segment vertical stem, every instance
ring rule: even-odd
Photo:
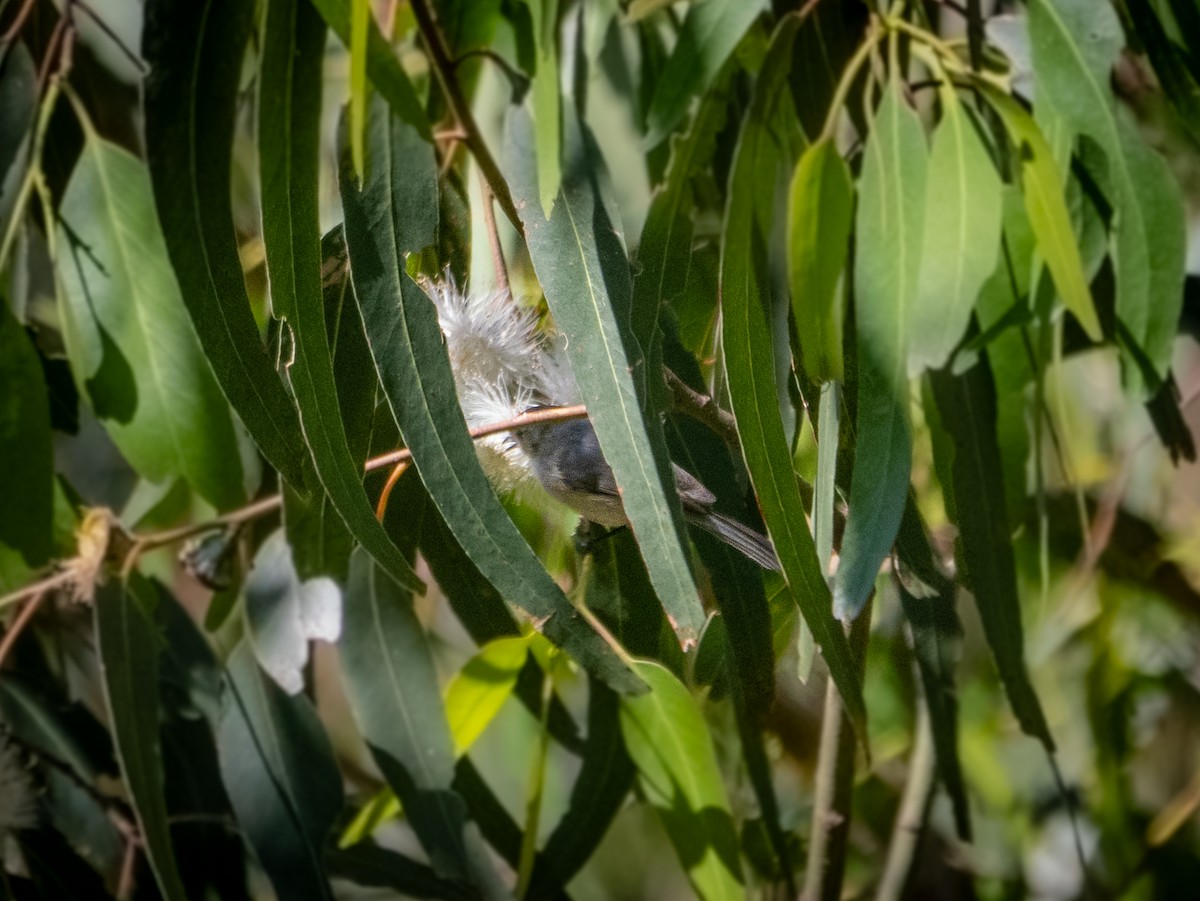
[[[850,824],[855,762],[855,735],[838,690],[830,678],[827,688],[817,767],[812,822],[802,901],[838,901],[842,889]],[[869,601],[849,630],[851,648],[861,673],[869,632],[873,603]]]
[[[494,206],[495,196],[490,184],[480,172],[480,185],[483,204],[483,214],[485,226],[489,238],[495,282],[497,287],[506,294],[511,295],[506,263],[494,213]]]
[[[449,104],[464,134],[465,142],[472,153],[481,172],[491,187],[497,201],[518,232],[523,233],[522,225],[506,181],[484,141],[470,106],[459,84],[447,44],[436,22],[428,0],[410,0],[409,5],[428,50],[433,68]]]
[[[918,705],[913,749],[910,756],[907,779],[889,845],[887,859],[876,893],[876,901],[900,901],[907,883],[921,838],[932,793],[934,766],[934,749],[927,705],[922,698]]]
[[[550,735],[548,725],[548,717],[554,694],[554,660],[552,655],[544,677],[538,744],[531,769],[530,784],[527,791],[526,818],[519,860],[517,885],[514,893],[517,899],[524,899],[529,888],[536,857],[541,805],[544,789]]]

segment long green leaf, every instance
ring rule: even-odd
[[[75,380],[127,460],[152,482],[183,474],[202,496],[223,510],[245,502],[237,440],[230,412],[184,311],[183,299],[164,246],[144,165],[126,151],[90,133],[60,206],[60,251],[57,264],[64,331]]]
[[[971,827],[968,797],[958,752],[958,705],[955,670],[961,651],[962,630],[955,607],[957,586],[938,567],[916,504],[910,495],[896,543],[899,566],[896,572],[901,604],[912,634],[914,653],[924,691],[923,701],[928,711],[939,775],[952,803],[957,833],[961,840],[971,841]]]
[[[326,859],[330,872],[361,886],[391,889],[405,898],[438,899],[445,901],[476,901],[478,894],[469,887],[453,881],[440,878],[431,868],[397,852],[374,846],[360,844],[355,847],[331,852]]]
[[[1038,249],[1049,270],[1060,298],[1093,340],[1100,340],[1102,333],[1063,193],[1063,179],[1050,147],[1034,120],[1017,102],[997,90],[984,88],[983,94],[1000,116],[1010,137],[1017,149],[1021,188]]]
[[[320,144],[321,52],[325,42],[325,25],[307,0],[274,0],[269,4],[260,87],[260,168],[263,186],[263,232],[273,308],[292,327],[294,356],[287,370],[299,411],[301,424],[319,480],[353,536],[396,580],[419,591],[424,587],[376,518],[362,486],[362,461],[351,454],[336,389],[322,293],[318,184]]]
[[[303,487],[304,446],[296,412],[264,351],[250,307],[237,250],[230,197],[232,144],[241,58],[253,26],[254,11],[249,5],[217,3],[212,0],[147,0],[142,53],[151,69],[144,87],[145,139],[155,202],[172,265],[201,344],[220,385],[264,457],[295,487]]]
[[[525,0],[532,19],[536,66],[532,89],[532,100],[537,158],[539,201],[545,218],[549,218],[561,184],[562,118],[560,76],[558,61],[558,34],[559,0]]]
[[[430,139],[431,131],[425,112],[403,67],[386,39],[380,32],[372,16],[367,15],[366,69],[369,79],[387,103],[393,113],[417,130],[423,138]],[[329,27],[348,48],[352,42],[352,27],[351,0],[310,0]]]
[[[323,854],[329,831],[343,804],[341,781],[328,738],[311,704],[302,694],[290,698],[261,672],[248,646],[243,641],[227,660],[227,693],[216,731],[222,777],[240,828],[251,844],[278,897],[306,901],[332,901],[333,895],[323,863]]]
[[[634,768],[624,745],[618,718],[619,697],[602,684],[593,682],[589,688],[587,735],[582,764],[572,790],[566,813],[550,835],[538,857],[527,897],[544,898],[560,892],[592,856],[606,833],[633,785]]]
[[[1186,251],[1186,228],[1180,190],[1165,161],[1145,144],[1126,112],[1118,107],[1110,86],[1111,72],[1124,43],[1120,22],[1110,3],[1085,0],[1036,0],[1030,3],[1029,25],[1038,103],[1048,103],[1074,133],[1088,136],[1102,149],[1107,163],[1107,196],[1114,209],[1113,254],[1117,286],[1116,313],[1162,377],[1167,373],[1181,305]],[[1127,368],[1134,384],[1140,384],[1136,366]]]
[[[38,356],[22,327],[4,302],[0,299],[0,385],[4,386],[0,396],[0,496],[5,499],[0,515],[0,543],[20,551],[27,565],[35,567],[45,563],[52,553],[52,533],[54,506],[54,470],[49,401]]]
[[[776,144],[782,135],[793,143],[800,138],[785,78],[797,22],[792,16],[782,24],[770,47],[734,157],[721,252],[721,293],[724,358],[732,404],[747,469],[791,594],[819,644],[860,736],[865,734],[866,715],[859,678],[844,632],[832,617],[830,595],[808,526],[777,401],[774,348],[765,304],[772,299],[766,253],[774,223],[774,199],[792,170],[794,146]]]
[[[636,671],[651,687],[649,694],[621,699],[620,724],[629,753],[637,767],[639,783],[648,801],[655,807],[697,894],[706,901],[744,898],[737,839],[721,775],[706,724],[690,693],[670,672],[655,662],[640,662]]]
[[[482,889],[495,880],[483,848],[464,831],[468,815],[464,801],[451,788],[454,779],[455,753],[442,702],[428,637],[412,609],[412,596],[394,581],[360,550],[352,556],[344,630],[340,645],[342,666],[354,714],[372,754],[397,795],[437,874],[443,877],[472,881]]]
[[[659,418],[642,406],[647,402],[646,379],[659,377],[645,371],[646,357],[631,328],[632,287],[628,264],[616,230],[619,226],[603,186],[603,163],[591,138],[572,110],[564,119],[564,184],[548,222],[528,214],[537,196],[534,138],[528,112],[515,107],[508,116],[506,136],[513,192],[525,226],[530,255],[556,324],[568,338],[568,358],[605,456],[621,489],[623,503],[656,591],[683,645],[697,638],[704,617],[684,549],[686,534]]]
[[[513,692],[519,675],[529,657],[529,638],[525,637],[500,638],[485,646],[456,673],[447,688],[445,699],[446,716],[457,756],[463,755],[486,729]]]
[[[165,795],[159,729],[159,636],[152,621],[153,611],[160,598],[152,584],[136,576],[129,584],[109,583],[95,601],[95,625],[105,701],[121,771],[132,802],[144,848],[163,896],[171,901],[183,901],[188,897],[179,876],[172,847]]]
[[[953,507],[957,516],[959,560],[974,595],[986,635],[1011,704],[1024,732],[1040,740],[1050,752],[1055,748],[1049,728],[1024,664],[1024,642],[1014,556],[1007,522],[1003,476],[996,438],[996,404],[994,384],[986,359],[982,358],[968,371],[957,376],[945,371],[931,373],[931,383],[941,422],[951,441],[935,443],[935,452],[951,450],[954,456],[948,468],[944,463],[938,469],[952,472]]]
[[[872,591],[880,564],[891,551],[908,492],[912,450],[908,414],[908,356],[919,285],[926,192],[927,149],[920,119],[904,100],[898,80],[889,86],[879,106],[866,147],[860,179],[854,278],[858,365],[856,444],[847,523],[834,590],[835,615],[847,621],[857,616]]]
[[[842,349],[844,302],[840,283],[848,252],[853,217],[854,195],[849,169],[833,141],[826,139],[808,148],[797,165],[791,184],[788,205],[788,268],[793,308],[806,374],[817,382],[844,379]]]
[[[622,691],[638,690],[637,680],[591,627],[582,619],[530,549],[498,501],[480,466],[455,396],[453,376],[432,302],[405,273],[400,253],[417,250],[433,238],[433,229],[417,231],[406,211],[411,204],[421,208],[424,197],[436,206],[436,194],[419,192],[433,166],[432,150],[411,128],[389,115],[381,104],[373,103],[368,123],[368,146],[373,164],[361,189],[343,165],[342,194],[355,288],[376,367],[389,402],[421,478],[457,541],[481,572],[509,603],[584,667]]]
[[[952,86],[941,89],[942,117],[933,136],[925,201],[923,251],[921,257],[919,284],[910,324],[909,375],[917,375],[925,368],[942,368],[965,332],[980,289],[995,269],[999,249],[1002,219],[1002,184],[994,165]]]
[[[691,4],[672,53],[657,83],[647,118],[646,147],[653,147],[662,142],[685,117],[692,99],[710,86],[742,38],[763,10],[764,4],[759,0],[731,2],[710,1]]]

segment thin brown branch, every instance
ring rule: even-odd
[[[932,733],[927,706],[922,698],[917,708],[914,743],[910,756],[906,783],[888,847],[886,862],[875,895],[875,901],[900,901],[908,884],[927,819],[932,793],[935,760]]]
[[[486,144],[456,75],[455,65],[433,12],[427,0],[410,0],[410,7],[429,54],[430,61],[450,107],[466,137],[465,142],[472,153],[481,172],[491,187],[499,204],[516,229],[523,234],[523,228],[507,183],[496,162]]]
[[[0,669],[2,669],[5,662],[20,635],[36,613],[49,593],[44,591],[33,595],[23,608],[19,611],[0,642]]]
[[[8,594],[0,598],[0,609],[40,594],[45,594],[66,586],[70,583],[74,574],[68,570],[62,570]]]
[[[669,367],[664,366],[664,374],[667,385],[671,392],[674,405],[677,410],[708,426],[721,436],[731,448],[737,449],[740,445],[736,422],[732,414],[722,409],[711,395],[702,394],[689,386]]]
[[[0,44],[3,44],[5,49],[17,38],[26,20],[31,13],[37,0],[25,0],[15,17],[13,22],[0,39]]]
[[[491,252],[495,281],[498,288],[507,294],[511,293],[506,263],[494,213],[494,206],[495,196],[488,181],[480,173],[480,184],[483,203],[483,215]]]
[[[856,751],[854,731],[840,694],[831,678],[827,687],[816,773],[810,840],[802,901],[838,901],[841,895],[848,846]],[[869,632],[873,604],[869,601],[849,629],[850,646],[861,675]]]

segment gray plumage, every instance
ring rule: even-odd
[[[590,421],[582,419],[525,426],[511,433],[531,462],[534,473],[547,492],[589,520],[610,529],[628,525],[614,476],[601,451],[598,440]],[[762,567],[778,571],[779,563],[768,538],[748,526],[714,511],[716,497],[690,473],[673,464],[676,485],[687,521],[715,536]]]

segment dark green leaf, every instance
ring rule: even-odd
[[[16,180],[7,177],[29,137],[37,102],[37,72],[31,55],[25,43],[19,40],[6,46],[0,61],[0,226],[7,225],[7,212],[15,199]]]
[[[961,376],[942,371],[931,373],[931,383],[940,419],[951,441],[934,445],[939,450],[952,450],[952,485],[942,487],[953,494],[961,569],[975,597],[984,630],[1013,709],[1023,730],[1053,751],[1054,745],[1040,704],[1029,679],[1024,660],[1024,640],[1013,550],[1006,517],[1003,475],[996,437],[996,401],[992,375],[984,358]]]
[[[815,381],[843,380],[842,344],[844,303],[841,281],[847,255],[853,218],[854,194],[849,169],[833,141],[826,139],[809,147],[800,159],[791,183],[788,205],[788,267],[793,309],[806,374]]]
[[[182,474],[202,496],[222,510],[245,502],[241,463],[232,418],[185,313],[181,293],[166,252],[144,164],[130,154],[90,133],[61,203],[57,269],[62,290],[63,331],[76,380],[122,453],[139,472],[154,482]]]
[[[303,696],[289,697],[262,673],[249,648],[243,642],[227,660],[228,692],[216,731],[222,776],[239,825],[280,898],[329,901],[333,896],[323,864],[323,850],[331,827],[342,806],[341,780],[326,733],[309,701]]]
[[[934,557],[919,511],[910,496],[896,544],[899,566],[896,571],[902,608],[911,630],[914,652],[924,691],[924,702],[928,711],[939,775],[952,803],[958,837],[964,841],[972,840],[969,805],[958,752],[958,703],[955,672],[961,649],[962,631],[955,608],[956,584],[943,574]]]
[[[1185,260],[1186,228],[1179,186],[1163,159],[1146,145],[1127,112],[1117,106],[1110,87],[1110,74],[1124,43],[1120,22],[1112,5],[1081,0],[1036,0],[1030,4],[1030,33],[1039,105],[1044,102],[1061,116],[1073,134],[1086,135],[1099,145],[1107,161],[1108,198],[1116,213],[1112,238],[1117,288],[1116,313],[1152,362],[1161,380],[1168,368],[1181,305]],[[1137,385],[1141,381],[1135,366],[1127,371]]]
[[[46,562],[52,553],[54,492],[54,461],[51,439],[49,402],[38,356],[24,330],[4,302],[0,300],[0,410],[0,495],[4,500],[0,514],[0,543],[19,551],[29,566],[36,567]]]
[[[552,217],[546,222],[528,214],[536,194],[533,137],[528,113],[519,107],[510,110],[505,134],[515,199],[523,217],[530,254],[557,327],[567,336],[567,356],[605,457],[613,469],[628,519],[645,559],[652,583],[682,644],[694,642],[704,617],[685,552],[683,520],[660,421],[646,405],[657,399],[646,390],[647,379],[660,377],[646,371],[647,358],[632,329],[632,287],[628,264],[617,231],[619,224],[606,191],[604,164],[591,137],[572,109],[565,117],[563,186]]]
[[[337,394],[323,299],[318,187],[320,143],[321,53],[325,40],[325,25],[306,1],[275,0],[269,6],[260,89],[260,166],[263,184],[263,231],[273,308],[292,327],[293,357],[287,371],[317,476],[354,538],[397,580],[419,591],[423,586],[375,516],[362,485],[362,461],[351,454]]]
[[[432,148],[379,104],[373,103],[368,124],[368,144],[373,165],[361,190],[343,165],[342,192],[355,289],[375,363],[390,405],[424,484],[458,543],[500,594],[586,669],[597,674],[619,690],[637,690],[637,681],[599,636],[581,618],[529,548],[499,502],[481,469],[455,396],[453,375],[432,303],[405,272],[400,252],[417,250],[433,239],[433,227],[423,228],[405,213],[409,206],[423,207],[422,199],[436,206],[432,177]]]
[[[777,401],[774,348],[765,304],[772,300],[767,255],[775,218],[776,200],[792,171],[799,131],[784,78],[798,21],[791,16],[780,26],[763,67],[734,157],[722,244],[721,289],[724,362],[747,470],[791,592],[823,653],[860,735],[864,735],[866,713],[862,700],[861,685],[844,632],[832,617],[830,595],[809,529]]]
[[[372,845],[362,843],[353,847],[332,852],[325,859],[331,873],[362,886],[391,889],[406,898],[444,899],[448,901],[471,901],[481,896],[468,886],[438,877],[431,868],[399,853]]]
[[[237,250],[230,198],[232,144],[241,58],[253,24],[254,11],[249,5],[216,3],[211,0],[148,0],[143,35],[143,56],[151,68],[144,89],[145,137],[154,198],[170,258],[200,342],[221,387],[264,456],[295,488],[303,487],[304,444],[294,408],[263,349],[250,307]]]
[[[646,147],[653,147],[662,142],[685,117],[692,99],[708,89],[742,38],[763,10],[763,3],[758,0],[746,0],[746,2],[699,2],[690,6],[673,51],[657,84],[647,118]]]
[[[1187,54],[1170,39],[1158,14],[1150,0],[1124,0],[1133,26],[1151,64],[1168,98],[1175,107],[1179,122],[1195,142],[1200,143],[1200,85],[1189,68]],[[1200,35],[1189,35],[1194,39]]]
[[[926,197],[927,151],[921,121],[904,100],[898,80],[889,86],[877,111],[864,154],[859,190],[854,280],[858,367],[856,443],[847,522],[834,589],[835,616],[848,622],[858,615],[873,589],[880,564],[891,551],[909,489],[912,450],[909,425],[907,372],[911,330],[917,308]]]
[[[566,813],[550,835],[539,855],[527,895],[531,898],[546,898],[561,891],[595,852],[632,787],[634,775],[633,765],[624,746],[618,719],[618,696],[601,683],[593,682],[589,688],[587,735],[582,764],[572,790]]]
[[[640,662],[636,671],[651,687],[650,693],[621,699],[620,720],[626,746],[636,766],[643,793],[655,807],[697,894],[704,899],[744,899],[737,836],[707,726],[693,698],[668,670],[653,662]]]
[[[52,756],[64,766],[45,768],[45,805],[48,812],[48,822],[99,870],[106,871],[118,866],[123,852],[124,840],[104,808],[87,788],[111,765],[110,752],[96,737],[103,736],[103,727],[92,718],[49,694],[44,684],[36,686],[17,672],[7,672],[0,682],[0,712],[5,726],[24,746]]]
[[[112,582],[102,590],[95,602],[95,625],[106,706],[123,779],[130,795],[145,850],[161,893],[172,901],[183,901],[188,898],[179,876],[172,847],[165,795],[159,728],[159,698],[158,685],[160,637],[153,623],[153,610],[162,599],[152,584],[137,576],[127,585]]]
[[[467,819],[466,804],[451,788],[454,777],[455,755],[427,636],[412,609],[412,595],[388,577],[360,549],[352,556],[344,632],[340,645],[342,665],[353,710],[368,746],[396,795],[439,876],[470,881],[485,891],[496,879],[483,846],[464,831]]]

